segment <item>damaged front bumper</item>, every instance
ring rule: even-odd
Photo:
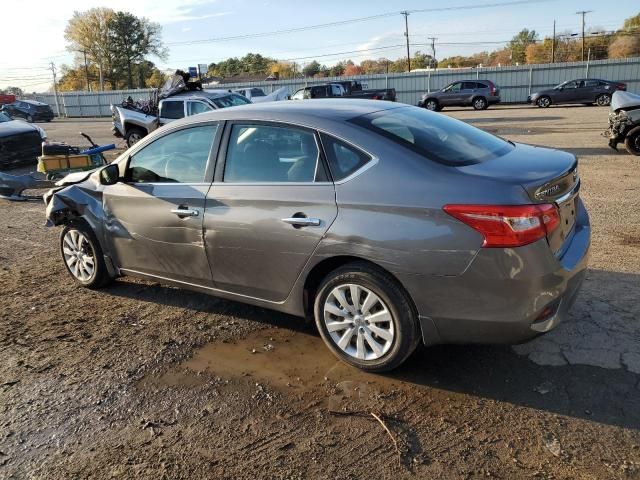
[[[615,150],[617,150],[617,145],[625,140],[625,133],[629,124],[629,119],[625,111],[620,112],[613,112],[609,114],[609,127],[602,134],[604,137],[609,139],[608,145]]]

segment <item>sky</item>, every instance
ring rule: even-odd
[[[311,61],[313,56],[328,66],[349,58],[357,63],[366,58],[386,57],[392,59],[406,55],[402,10],[454,8],[449,10],[410,13],[408,19],[412,55],[417,49],[430,54],[429,37],[435,37],[436,57],[442,58],[454,55],[465,55],[501,47],[522,28],[534,29],[543,37],[552,33],[553,21],[557,21],[557,31],[576,33],[581,31],[581,17],[575,13],[579,10],[593,10],[586,17],[587,29],[597,27],[612,31],[621,26],[625,18],[640,13],[638,0],[617,0],[613,9],[600,0],[529,0],[516,5],[484,6],[506,3],[510,0],[456,0],[444,2],[369,0],[328,0],[308,2],[288,0],[108,0],[57,1],[43,0],[28,0],[22,12],[19,6],[11,7],[11,14],[26,21],[3,21],[3,46],[0,50],[0,89],[14,84],[29,92],[48,90],[51,85],[50,62],[54,62],[59,70],[61,64],[73,64],[73,54],[66,51],[64,29],[73,12],[104,6],[133,13],[162,24],[162,37],[170,52],[167,61],[150,58],[162,69],[186,68],[252,52],[282,59],[294,59],[299,65]],[[251,38],[218,40],[226,37],[284,30],[342,21],[385,13],[390,15],[347,24]],[[186,44],[179,42],[219,39]]]

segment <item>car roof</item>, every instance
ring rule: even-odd
[[[357,99],[307,99],[309,100],[265,102],[226,108],[197,115],[199,119],[222,120],[246,119],[284,121],[300,121],[306,119],[319,119],[341,121],[376,112],[398,108],[408,107],[408,105],[385,101]],[[189,123],[189,117],[180,122]]]

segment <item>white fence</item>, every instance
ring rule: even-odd
[[[366,75],[346,77],[296,79],[262,82],[234,83],[225,84],[214,88],[232,89],[253,86],[262,88],[268,93],[282,87],[287,87],[291,94],[304,86],[336,80],[358,80],[370,88],[396,88],[397,101],[415,105],[423,93],[439,89],[456,80],[475,79],[490,79],[500,87],[502,103],[524,103],[528,95],[537,90],[554,86],[563,81],[575,78],[598,78],[624,82],[628,85],[628,91],[640,92],[640,58],[549,64],[458,69],[443,69],[405,73]],[[113,103],[118,104],[129,95],[136,99],[149,97],[150,89],[129,90],[100,92],[67,92],[59,94],[61,114],[68,117],[84,117],[111,116],[109,105]],[[50,104],[56,113],[54,94],[38,94],[29,97]]]

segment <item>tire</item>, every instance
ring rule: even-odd
[[[611,95],[607,94],[601,94],[597,96],[595,100],[597,105],[600,106],[609,106],[611,102]]]
[[[627,151],[631,154],[636,156],[640,156],[640,127],[636,127],[629,132],[625,139],[625,147]]]
[[[442,107],[440,105],[437,99],[427,99],[424,103],[424,108],[431,111],[440,111]]]
[[[488,101],[483,97],[477,97],[472,100],[472,105],[475,111],[476,110],[484,110],[488,108]]]
[[[539,98],[538,98],[536,102],[537,106],[541,108],[548,108],[551,104],[551,98],[547,96],[543,96]]]
[[[392,276],[363,262],[354,262],[345,265],[328,274],[319,286],[314,302],[314,316],[319,333],[327,346],[337,358],[348,364],[366,371],[375,372],[389,371],[401,365],[415,349],[420,339],[417,317],[411,301],[406,293]],[[353,302],[352,291],[357,295],[358,301]]]
[[[128,147],[131,147],[147,135],[145,131],[140,128],[132,127],[128,129],[124,139],[126,142]]]
[[[101,247],[92,229],[82,219],[66,225],[60,236],[60,250],[65,267],[76,283],[91,289],[98,289],[109,283],[112,279],[109,275],[104,259]],[[92,269],[89,257],[93,263]]]
[[[26,121],[29,123],[33,123],[33,121],[34,121],[32,116],[31,115],[27,115],[26,117]]]

